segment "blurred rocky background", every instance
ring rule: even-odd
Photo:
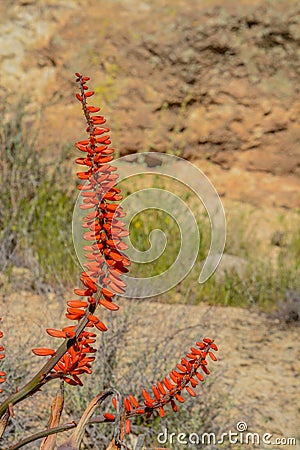
[[[9,100],[23,93],[42,108],[40,146],[51,145],[52,153],[58,143],[71,143],[74,139],[74,130],[82,124],[73,96],[74,86],[73,72],[77,70],[91,75],[97,95],[95,102],[100,102],[114,134],[114,144],[121,155],[135,152],[150,151],[169,152],[195,161],[208,171],[220,194],[254,204],[292,208],[299,207],[300,139],[299,49],[300,35],[299,3],[293,0],[283,1],[250,0],[170,1],[103,1],[5,0],[1,2],[0,30],[1,48],[0,52],[1,86]]]
[[[178,432],[227,432],[244,419],[252,432],[267,432],[280,437],[296,436],[298,423],[299,369],[297,365],[297,342],[300,319],[300,229],[299,224],[300,124],[300,6],[297,0],[1,0],[0,5],[0,151],[0,313],[6,338],[6,371],[12,375],[4,385],[5,393],[12,392],[32,374],[33,363],[30,349],[38,344],[49,345],[44,327],[63,326],[66,299],[71,298],[80,270],[73,247],[71,231],[72,213],[77,191],[75,185],[74,143],[84,137],[85,124],[75,97],[75,70],[91,77],[90,87],[95,90],[94,104],[100,105],[111,129],[112,141],[118,156],[149,151],[170,153],[190,160],[206,174],[215,186],[224,204],[228,226],[225,253],[216,274],[204,285],[198,285],[199,268],[209,247],[210,228],[202,210],[194,209],[203,242],[197,263],[187,278],[171,291],[146,303],[123,302],[120,315],[110,318],[110,331],[100,338],[100,354],[95,370],[99,383],[87,377],[83,393],[68,390],[66,421],[78,416],[92,396],[98,393],[105,372],[124,393],[140,390],[152,383],[186,351],[199,334],[215,337],[220,348],[219,362],[215,364],[211,384],[205,385],[198,402],[187,402],[177,415],[167,414],[165,421],[139,424],[136,430],[150,433],[150,447],[163,424]],[[45,389],[35,404],[35,397],[25,406],[16,407],[16,420],[10,424],[6,446],[48,420],[49,392]],[[132,222],[131,235],[135,243],[147,248],[149,231],[171,221],[151,213]],[[91,449],[108,435],[94,427],[86,435],[84,449]],[[176,233],[172,227],[168,262],[176,257]],[[127,348],[136,356],[128,362]],[[37,412],[34,418],[28,414],[29,408]],[[183,198],[186,202],[190,194],[184,193]],[[136,188],[130,185],[125,194]],[[140,376],[146,370],[147,380]]]

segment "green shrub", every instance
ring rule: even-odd
[[[24,118],[26,114],[26,103],[22,101],[13,110],[1,112],[4,119],[0,127],[0,182],[1,186],[0,199],[0,261],[2,269],[8,272],[11,266],[15,265],[29,268],[34,274],[37,281],[44,283],[65,283],[71,279],[76,266],[71,233],[71,226],[75,186],[70,185],[70,166],[68,162],[68,153],[66,149],[58,149],[58,155],[54,161],[46,162],[44,156],[48,150],[38,151],[34,137],[24,124]]]

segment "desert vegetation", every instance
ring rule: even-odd
[[[65,317],[65,303],[70,300],[82,269],[74,249],[71,230],[74,205],[78,194],[74,164],[74,140],[85,140],[84,127],[74,97],[75,89],[71,74],[79,65],[93,77],[95,103],[102,105],[112,133],[116,157],[130,153],[133,163],[144,165],[143,152],[152,151],[181,156],[199,166],[214,183],[225,207],[227,226],[227,238],[223,258],[215,274],[203,285],[198,283],[199,272],[210,247],[211,229],[205,209],[184,186],[153,177],[124,181],[118,187],[125,199],[139,189],[150,185],[177,193],[195,214],[201,239],[197,260],[188,276],[169,291],[147,299],[117,298],[119,312],[103,311],[102,321],[109,331],[98,333],[93,374],[82,377],[83,386],[65,386],[65,406],[60,420],[61,424],[80,419],[89,402],[102,391],[115,388],[127,399],[132,392],[138,395],[169,374],[191,346],[208,336],[217,340],[219,361],[210,365],[212,373],[197,390],[196,400],[187,395],[175,414],[170,407],[162,418],[156,409],[149,420],[142,416],[133,418],[126,445],[134,449],[139,435],[143,435],[145,448],[160,447],[156,436],[166,428],[175,433],[222,433],[244,419],[252,431],[269,432],[277,436],[297,436],[297,339],[299,319],[299,272],[300,238],[298,189],[299,185],[299,139],[298,36],[299,6],[294,1],[214,2],[195,6],[193,2],[153,2],[133,10],[129,1],[106,5],[107,20],[99,17],[99,2],[89,1],[79,28],[82,7],[73,2],[47,2],[2,2],[7,13],[1,15],[3,60],[1,89],[0,162],[0,309],[3,352],[7,356],[1,360],[2,401],[24,386],[41,367],[40,359],[31,354],[31,348],[53,348],[53,338],[45,333],[46,327],[61,330],[69,324]],[[168,244],[162,257],[149,264],[131,264],[131,276],[154,276],[169,268],[178,253],[180,232],[173,218],[161,211],[147,211],[136,215],[128,226],[132,243],[141,251],[148,250],[150,231],[160,228],[166,233]],[[47,427],[52,399],[56,397],[59,384],[46,383],[40,392],[15,405],[0,446],[6,449],[28,436]],[[112,439],[113,423],[88,424],[80,449],[107,448]],[[113,413],[109,398],[95,414]],[[61,445],[75,430],[58,434],[57,446]],[[40,448],[40,440],[24,445],[30,449]],[[241,448],[237,444],[223,443],[221,448]],[[168,448],[183,448],[177,442],[164,444]],[[44,23],[44,35],[39,34],[38,23]],[[84,45],[75,45],[74,34]],[[116,7],[121,20],[112,20],[116,13]],[[211,448],[197,443],[196,448]]]
[[[126,284],[120,277],[129,270],[130,261],[123,251],[129,247],[121,239],[129,234],[121,220],[126,214],[118,203],[123,198],[118,187],[118,174],[113,173],[118,169],[109,163],[114,159],[114,149],[110,147],[109,128],[103,127],[106,121],[103,116],[95,115],[101,108],[88,104],[89,97],[93,96],[96,92],[88,90],[87,82],[91,79],[76,72],[76,81],[79,85],[79,92],[75,95],[81,104],[87,127],[88,139],[76,142],[75,146],[84,156],[76,159],[77,165],[88,169],[77,173],[80,183],[77,187],[80,191],[81,199],[79,207],[85,214],[81,224],[84,229],[83,238],[89,245],[84,246],[85,254],[84,271],[80,273],[81,288],[73,289],[77,299],[67,301],[66,319],[75,321],[75,325],[65,326],[60,329],[50,328],[46,329],[48,335],[55,338],[63,338],[63,343],[56,349],[45,347],[32,348],[32,352],[37,356],[48,357],[47,361],[27,383],[9,396],[0,406],[2,436],[10,419],[14,417],[13,407],[40,390],[51,380],[61,380],[60,387],[51,405],[51,413],[46,431],[22,439],[9,447],[15,450],[42,437],[41,448],[53,449],[56,444],[56,434],[76,427],[75,431],[59,448],[80,449],[86,427],[94,412],[110,396],[116,413],[106,412],[99,417],[92,419],[96,422],[114,422],[114,432],[110,447],[120,449],[125,446],[124,435],[131,432],[131,418],[145,415],[148,420],[156,410],[164,418],[166,405],[170,403],[174,412],[178,411],[178,403],[185,403],[182,394],[183,389],[192,397],[196,396],[195,388],[210,372],[207,366],[207,358],[217,361],[214,351],[219,350],[214,341],[206,337],[196,343],[169,374],[152,386],[150,393],[143,387],[142,392],[142,401],[132,394],[125,397],[114,388],[111,377],[112,373],[110,362],[112,354],[107,359],[106,370],[103,385],[107,383],[106,390],[100,392],[89,404],[79,421],[60,426],[60,418],[64,405],[64,383],[74,386],[84,386],[80,376],[93,373],[91,366],[95,359],[93,355],[97,350],[92,346],[96,341],[96,334],[89,329],[94,328],[101,332],[106,332],[107,328],[103,321],[96,315],[96,310],[102,307],[113,313],[120,308],[113,300],[116,295],[122,295],[125,291]],[[34,189],[46,172],[41,169],[31,181],[34,188],[30,186],[28,192],[21,188],[23,173],[16,174],[14,160],[18,160],[21,167],[25,166],[30,174],[34,163],[25,144],[25,159],[17,152],[24,144],[22,137],[16,135],[16,141],[8,145],[10,136],[14,140],[15,135],[8,125],[3,129],[3,155],[5,155],[3,170],[8,187],[6,194],[10,199],[10,203],[15,203],[17,211],[39,196]],[[19,238],[13,235],[14,228],[17,232],[17,225],[6,219],[3,224],[3,261],[9,260],[10,255],[16,255],[23,250],[15,245]],[[36,216],[41,219],[39,202],[32,207],[25,223],[29,230]],[[54,169],[49,185],[55,186],[53,175],[61,178],[59,167]],[[1,371],[1,384],[6,382],[7,371]],[[145,440],[138,438],[137,447],[142,448]],[[5,348],[1,346],[1,359],[5,358]],[[5,234],[11,237],[7,244],[4,238]],[[99,445],[107,440],[97,438]],[[110,345],[107,341],[105,350],[108,351]],[[38,255],[38,248],[32,255]],[[16,196],[14,189],[17,185]],[[30,241],[25,244],[26,248]]]

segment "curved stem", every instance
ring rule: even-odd
[[[5,412],[5,413],[1,419],[0,420],[0,440],[6,428],[10,415],[8,408]]]
[[[10,404],[14,405],[35,393],[37,391],[45,384],[52,379],[51,377],[47,378],[48,374],[72,345],[76,342],[76,340],[81,333],[85,328],[88,322],[89,322],[88,315],[94,312],[99,302],[100,297],[93,306],[91,304],[85,315],[78,324],[75,330],[75,337],[69,339],[65,339],[56,352],[44,365],[39,371],[28,383],[15,393],[8,397],[0,406],[0,419],[7,410],[9,405]]]
[[[84,414],[81,418],[65,424],[59,425],[50,429],[47,429],[33,434],[10,446],[8,450],[17,450],[25,445],[40,439],[54,434],[59,433],[70,430],[77,427],[81,423],[85,422],[84,425],[98,423],[111,423],[115,425],[115,421],[111,421],[107,419],[102,415],[91,418],[90,416],[94,411],[96,406],[97,406],[103,402],[107,396],[115,394],[119,400],[120,408],[122,404],[122,399],[118,391],[114,389],[110,389],[98,395],[93,401],[92,408],[92,412],[88,407],[88,417]]]
[[[119,392],[114,389],[110,389],[97,395],[89,404],[85,410],[80,420],[77,425],[75,430],[66,442],[59,447],[58,450],[68,447],[69,448],[79,449],[86,427],[95,411],[98,406],[100,406],[107,397],[114,394],[120,397]]]
[[[75,428],[78,424],[80,419],[69,423],[63,424],[53,428],[35,433],[23,439],[14,445],[10,446],[8,450],[17,450],[25,445],[45,437],[56,433],[60,433]],[[89,420],[88,424],[99,423],[113,423],[106,419],[102,416],[97,416]]]

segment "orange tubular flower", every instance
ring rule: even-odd
[[[158,410],[161,417],[164,417],[164,407],[169,402],[174,412],[178,410],[176,402],[183,403],[184,399],[181,394],[184,390],[194,397],[197,395],[194,389],[200,381],[204,381],[204,377],[201,371],[208,376],[207,362],[206,359],[208,354],[213,361],[218,360],[212,351],[213,350],[217,352],[218,348],[214,341],[206,337],[203,341],[196,343],[197,347],[192,347],[191,352],[181,359],[181,363],[176,365],[176,369],[170,372],[169,377],[165,377],[163,381],[159,381],[156,385],[152,385],[152,394],[145,389],[142,390],[142,394],[143,400],[139,403],[136,398],[132,395],[124,399],[124,404],[127,420],[134,416],[144,414],[148,418],[152,415],[154,410]],[[116,399],[113,397],[113,406],[116,407]]]
[[[0,371],[0,384],[4,383],[6,380],[6,373],[2,371]],[[0,360],[5,359],[4,348],[1,344],[0,347]],[[3,337],[3,333],[4,332],[0,331],[0,340]],[[3,390],[0,387],[0,392],[1,394]],[[0,322],[2,319],[3,318],[0,318]]]
[[[130,233],[124,228],[125,223],[119,220],[126,215],[118,204],[122,197],[120,190],[116,188],[118,175],[114,173],[117,169],[109,163],[114,159],[114,149],[110,148],[109,128],[102,127],[106,120],[102,115],[93,115],[101,109],[94,106],[87,105],[87,99],[95,93],[88,90],[87,82],[89,78],[76,73],[76,81],[79,85],[80,93],[76,93],[76,98],[80,101],[87,125],[88,139],[77,142],[74,146],[85,155],[76,159],[76,163],[81,166],[85,166],[88,170],[78,172],[77,176],[82,183],[77,187],[81,192],[81,201],[80,208],[87,211],[82,226],[85,231],[83,236],[88,244],[84,248],[87,261],[84,265],[86,269],[81,275],[81,281],[84,287],[73,290],[81,299],[68,300],[66,317],[77,324],[59,330],[47,329],[48,334],[54,337],[71,339],[75,337],[78,324],[85,320],[85,327],[94,327],[103,332],[107,330],[106,326],[95,314],[96,307],[100,304],[105,308],[115,312],[119,308],[112,300],[116,294],[122,294],[126,285],[121,279],[122,274],[128,272],[129,260],[122,252],[128,247],[121,239]],[[87,353],[95,353],[90,344],[94,342],[95,334],[87,331],[82,331],[73,344],[55,366],[50,375],[62,378],[70,384],[82,384],[77,376],[85,372],[91,373],[90,362],[95,358],[87,357]],[[56,354],[53,349],[33,349],[34,354],[43,356]]]

